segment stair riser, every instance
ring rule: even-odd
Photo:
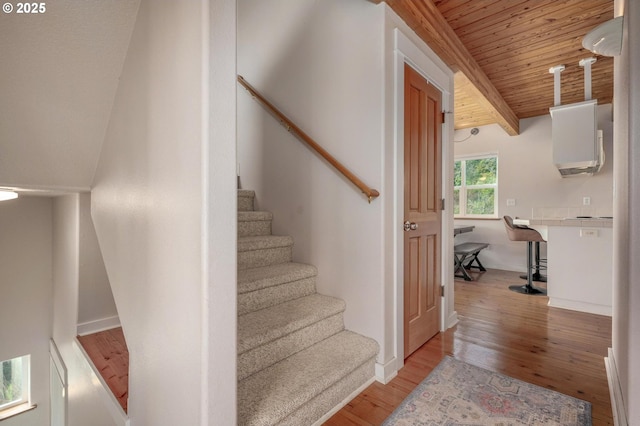
[[[251,350],[245,352],[238,356],[238,380],[241,380],[288,357],[321,341],[343,330],[344,326],[342,312],[324,319],[309,326]]]
[[[270,307],[287,301],[292,300],[312,294],[316,292],[315,283],[315,277],[309,278],[266,288],[248,293],[238,294],[238,315],[243,315],[247,313]]]
[[[271,235],[271,221],[244,221],[242,222],[238,222],[238,237],[251,236],[258,236]]]
[[[292,246],[287,246],[285,247],[279,247],[241,252],[238,253],[238,269],[246,269],[290,262],[292,259]]]
[[[368,360],[358,368],[313,399],[309,401],[289,416],[277,424],[280,426],[289,426],[312,425],[323,416],[339,404],[343,402],[345,398],[353,393],[360,388],[372,378],[375,374],[375,357]]]
[[[268,288],[268,287],[281,285],[309,278],[314,278],[317,274],[317,270],[308,265],[292,264],[288,268],[286,264],[284,265],[276,265],[275,268],[285,266],[275,273],[271,271],[262,271],[263,275],[258,275],[258,270],[240,271],[238,277],[238,293],[241,294]],[[245,272],[250,272],[250,274],[245,274]]]
[[[238,196],[238,211],[254,211],[254,197],[242,196]]]

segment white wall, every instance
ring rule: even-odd
[[[614,240],[614,266],[613,329],[613,356],[617,369],[616,384],[620,385],[622,396],[626,416],[629,425],[640,424],[640,407],[635,402],[640,400],[640,367],[637,362],[640,357],[640,288],[638,284],[640,265],[637,260],[640,254],[640,200],[637,195],[640,188],[640,148],[640,73],[640,9],[637,2],[624,0],[616,0],[616,15],[625,15],[622,55],[614,59],[614,96],[616,169]]]
[[[583,209],[583,213],[595,216],[611,216],[613,212],[613,129],[611,105],[599,105],[598,110],[598,128],[603,130],[606,161],[602,170],[592,176],[578,176],[562,178],[552,162],[551,117],[547,115],[520,120],[520,136],[509,136],[497,125],[481,126],[479,134],[459,143],[454,143],[455,157],[489,153],[498,153],[499,204],[498,213],[500,218],[505,215],[516,217],[532,217],[534,209],[567,207]],[[481,259],[485,267],[525,272],[526,268],[526,244],[508,240],[502,220],[456,220],[457,224],[475,225],[474,232],[457,236],[455,242],[473,241],[486,242],[491,245],[482,252]],[[454,132],[454,140],[463,140],[469,135],[469,128]],[[591,197],[591,205],[587,208],[581,204],[584,196]],[[516,206],[506,206],[506,199],[516,199]]]
[[[117,425],[102,397],[100,383],[92,372],[87,360],[80,351],[75,340],[77,323],[78,307],[80,243],[79,238],[80,218],[79,193],[55,198],[53,206],[53,338],[68,371],[68,394],[67,417],[69,426],[83,426],[89,424],[97,426],[113,426]]]
[[[87,193],[79,194],[79,280],[78,313],[77,324],[85,326],[83,331],[94,332],[106,327],[114,326],[118,324],[117,312],[110,285],[98,243],[90,211],[91,205],[91,195]]]
[[[31,391],[32,402],[38,405],[36,409],[3,421],[3,426],[44,426],[49,424],[49,363],[48,344],[52,331],[52,203],[50,198],[22,197],[18,199],[0,203],[0,268],[2,272],[0,282],[0,321],[3,325],[0,329],[0,360],[5,360],[31,353]]]
[[[0,328],[0,360],[31,353],[32,400],[38,407],[33,410],[3,421],[3,425],[37,426],[49,424],[49,339],[54,338],[68,371],[68,417],[70,426],[111,426],[116,425],[102,398],[100,386],[88,363],[75,344],[78,310],[78,297],[80,245],[79,236],[79,194],[54,198],[22,196],[18,199],[0,203],[0,267],[3,271],[0,287],[0,322],[13,326]]]
[[[208,422],[235,423],[235,254],[234,131],[235,111],[234,3],[218,1],[201,2],[150,1],[142,0],[127,55],[94,182],[92,194],[92,215],[113,293],[130,351],[129,414],[132,424],[149,425],[204,424]],[[209,265],[209,252],[228,250],[224,264]],[[216,159],[228,165],[212,169]],[[225,28],[216,42],[209,37]],[[224,382],[213,382],[216,376],[226,377]],[[209,336],[219,336],[217,341],[209,343]],[[221,50],[212,50],[220,42]],[[230,54],[222,59],[217,54]],[[225,296],[212,299],[217,293]]]
[[[13,3],[14,13],[3,13],[0,19],[0,50],[3,58],[0,64],[0,153],[0,184],[4,186],[47,188],[81,188],[88,190],[93,177],[126,50],[139,0],[94,1],[58,0],[44,3],[46,9],[45,13],[26,15],[16,13],[17,2]]]
[[[386,353],[384,331],[382,206],[388,194],[381,190],[384,106],[383,41],[383,8],[366,1],[239,0],[238,5],[238,73],[287,115],[301,128],[371,187],[381,191],[381,196],[370,204],[359,190],[288,132],[241,88],[238,94],[238,153],[242,188],[256,190],[257,208],[274,212],[273,233],[294,236],[294,260],[316,265],[319,271],[317,286],[319,292],[346,300],[345,324],[347,328],[376,339],[382,346],[378,361],[384,361]]]

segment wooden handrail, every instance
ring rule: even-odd
[[[297,126],[286,116],[267,100],[241,76],[237,75],[237,80],[242,85],[250,92],[252,96],[258,100],[274,114],[280,121],[280,122],[289,132],[294,131],[302,141],[306,143],[311,148],[316,151],[319,155],[332,165],[367,196],[369,203],[380,195],[378,191],[369,187],[365,184],[357,177],[302,130]]]

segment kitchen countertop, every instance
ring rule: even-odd
[[[566,226],[581,227],[604,228],[613,228],[613,218],[595,217],[593,218],[532,218],[530,219],[516,218],[512,221],[515,225],[534,226]]]

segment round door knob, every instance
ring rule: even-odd
[[[407,232],[411,230],[415,230],[419,227],[418,226],[416,223],[408,221],[405,221],[403,225],[403,228],[405,232]]]

